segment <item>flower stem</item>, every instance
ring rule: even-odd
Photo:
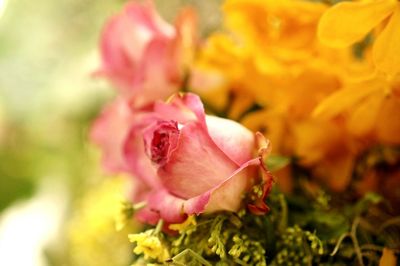
[[[143,201],[138,203],[137,203],[133,205],[133,207],[134,211],[138,211],[138,210],[142,209],[147,206],[147,202]]]
[[[160,233],[163,227],[164,222],[161,218],[158,222],[154,232],[154,234],[156,234]]]

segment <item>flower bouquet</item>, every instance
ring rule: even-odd
[[[133,244],[133,264],[206,265],[396,265],[400,249],[400,175],[400,2],[392,0],[330,1],[288,0],[226,0],[222,5],[223,25],[204,36],[198,34],[196,12],[184,7],[171,25],[162,18],[151,1],[129,2],[105,24],[100,41],[101,63],[97,75],[108,80],[117,89],[116,97],[95,120],[90,137],[102,150],[104,168],[111,173],[124,173],[131,184],[126,203],[122,202],[116,228],[121,229],[131,218],[143,223],[142,231],[129,233],[129,239]]]

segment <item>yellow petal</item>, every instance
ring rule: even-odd
[[[385,28],[376,41],[373,48],[373,56],[374,62],[378,70],[380,70],[390,75],[394,75],[400,73],[400,3],[399,3],[387,26]]]
[[[324,160],[317,165],[314,170],[314,174],[327,184],[330,189],[336,192],[343,192],[349,185],[351,181],[352,173],[354,166],[354,156],[348,151],[344,150],[343,153],[338,155],[334,157],[329,157]]]
[[[347,123],[349,131],[353,134],[359,136],[366,134],[372,131],[376,123],[377,117],[383,101],[385,97],[384,91],[378,91],[375,93],[370,95],[363,101],[359,105],[355,106],[353,111],[351,113],[349,119]]]
[[[386,99],[383,103],[377,120],[376,131],[379,141],[386,144],[395,145],[400,145],[400,133],[399,135],[400,129],[400,99],[396,97],[392,96]]]
[[[382,90],[384,85],[380,79],[371,79],[371,80],[359,82],[348,86],[331,95],[321,102],[314,110],[312,116],[327,119],[331,118],[347,110],[351,107],[357,104],[362,100],[367,97],[373,94],[377,91]]]
[[[328,121],[307,120],[309,121],[304,121],[292,126],[294,138],[293,147],[294,152],[300,159],[300,163],[305,166],[309,166],[318,163],[322,160],[335,149],[338,147],[343,146],[342,142],[343,138],[342,130],[335,124]],[[329,131],[329,135],[325,133]]]
[[[278,154],[283,152],[285,144],[290,141],[290,137],[287,131],[285,124],[286,121],[284,116],[281,114],[272,110],[259,110],[261,111],[252,112],[244,117],[241,122],[244,126],[253,131],[253,132],[260,131],[273,143],[273,152]]]
[[[240,118],[246,110],[247,110],[254,104],[254,100],[253,97],[244,91],[237,91],[233,100],[232,103],[230,110],[228,112],[228,116],[230,119],[234,119],[236,120]]]
[[[322,43],[328,46],[339,48],[343,48],[361,40],[364,37],[376,26],[393,12],[397,3],[393,0],[366,0],[368,1],[350,2],[343,2],[336,5],[331,8],[322,16],[318,26],[318,36]]]

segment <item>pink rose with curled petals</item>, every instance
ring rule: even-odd
[[[154,224],[161,218],[167,223],[182,222],[189,214],[209,213],[219,211],[238,211],[243,203],[243,196],[256,181],[259,172],[264,176],[264,191],[268,192],[272,184],[272,179],[262,161],[267,151],[265,146],[257,157],[252,155],[256,145],[255,137],[248,129],[233,121],[212,116],[205,115],[203,106],[198,96],[191,94],[175,95],[168,103],[156,103],[152,112],[147,118],[148,126],[142,129],[132,128],[125,144],[126,163],[131,167],[132,173],[146,183],[150,189],[145,197],[148,206],[138,213],[138,218],[145,222]],[[250,210],[255,213],[261,213],[268,210],[263,199],[252,204]],[[145,157],[149,164],[143,163]]]
[[[106,24],[102,33],[100,44],[102,66],[98,73],[108,78],[119,90],[121,94],[130,99],[130,103],[133,108],[140,108],[156,100],[165,98],[178,91],[183,79],[182,69],[187,63],[190,52],[195,41],[194,29],[195,25],[195,17],[193,12],[184,9],[175,26],[169,24],[163,20],[155,10],[151,0],[142,2],[129,2],[120,13],[112,17]]]

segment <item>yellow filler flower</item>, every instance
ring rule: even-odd
[[[130,234],[129,239],[132,243],[136,242],[136,246],[133,251],[138,255],[143,254],[146,260],[150,258],[155,259],[160,262],[162,262],[166,260],[170,257],[168,251],[167,247],[163,244],[159,237],[153,232],[155,231],[151,229],[144,232],[136,234]]]

